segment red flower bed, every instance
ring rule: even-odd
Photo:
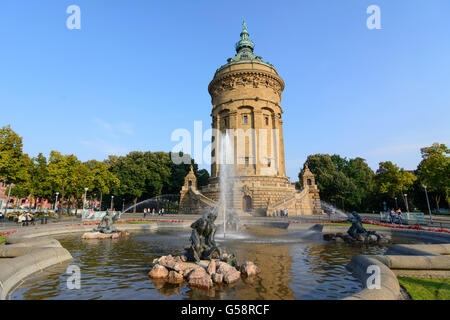
[[[17,232],[17,230],[10,230],[8,231],[0,232],[0,236],[6,235],[6,236],[13,233]]]
[[[363,219],[362,222],[366,224],[371,224],[386,227],[398,229],[402,229],[417,230],[434,232],[449,233],[450,233],[450,230],[441,228],[440,229],[434,228],[430,228],[422,227],[418,225],[402,225],[392,224],[374,221],[372,220]],[[304,221],[304,223],[342,223],[349,222],[346,220],[320,220],[316,221]],[[293,220],[295,221],[290,221],[288,222],[295,223],[301,223],[301,221]]]
[[[148,219],[120,219],[122,220],[117,220],[118,223],[131,222],[139,221],[152,222],[164,222],[179,223],[186,222],[183,220],[173,220],[175,219],[170,220],[166,220]],[[83,225],[97,225],[101,222],[83,222]]]
[[[421,230],[424,231],[437,232],[450,233],[450,230],[441,228],[441,229],[423,227],[419,225],[412,225],[408,226],[402,225],[398,225],[386,223],[379,222],[370,220],[365,220],[364,218],[363,223],[364,223],[382,226],[399,229]]]

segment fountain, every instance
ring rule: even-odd
[[[227,253],[215,243],[215,237],[217,227],[214,223],[221,211],[223,220],[223,236],[225,240],[228,225],[232,226],[232,229],[237,230],[239,221],[236,212],[227,208],[232,208],[233,192],[236,181],[233,146],[229,134],[221,134],[221,152],[219,177],[220,181],[220,197],[217,206],[191,224],[190,246],[185,249],[185,255],[178,256],[167,255],[153,261],[152,269],[149,273],[149,277],[157,281],[164,281],[178,283],[186,281],[191,286],[210,290],[216,284],[230,284],[238,281],[242,276],[251,277],[260,273],[260,269],[251,261],[246,261],[239,266],[235,254]]]
[[[344,212],[338,209],[334,206],[333,205],[322,200],[320,202],[323,209],[328,215],[331,218],[341,218],[348,219],[348,215],[344,213]]]
[[[214,285],[229,284],[235,283],[241,279],[241,275],[248,277],[254,276],[260,273],[260,269],[251,261],[245,261],[242,265],[238,265],[235,255],[226,253],[223,249],[218,247],[214,238],[217,228],[214,223],[217,217],[213,209],[209,213],[198,219],[191,225],[192,231],[190,238],[191,245],[186,250],[184,255],[178,256],[166,255],[154,260],[152,268],[148,275],[152,279],[158,281],[166,281],[170,283],[182,283],[186,281],[189,286],[205,289],[212,289]]]
[[[236,214],[227,209],[228,207],[232,208],[232,202],[233,198],[232,196],[234,187],[236,183],[236,178],[234,160],[234,151],[233,144],[231,140],[228,132],[225,133],[221,134],[221,139],[220,146],[221,150],[220,154],[219,165],[220,165],[219,170],[220,191],[219,198],[218,210],[222,211],[223,223],[223,238],[226,239],[227,221],[228,215],[231,219]]]
[[[362,224],[362,218],[355,210],[347,220],[352,223],[351,227],[348,229],[347,234],[337,233],[328,233],[323,235],[323,239],[327,241],[339,242],[343,242],[357,244],[377,244],[379,245],[391,243],[391,239],[389,237],[380,235],[373,231],[369,231],[364,228]]]
[[[114,226],[114,223],[117,221],[121,214],[116,212],[111,212],[107,210],[105,215],[102,218],[98,226],[91,231],[83,234],[82,239],[101,239],[99,240],[106,239],[115,239],[124,237],[128,237],[130,234],[126,231],[117,230]]]

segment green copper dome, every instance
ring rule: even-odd
[[[243,21],[243,29],[240,35],[241,36],[241,40],[240,41],[236,43],[235,47],[236,49],[237,54],[238,53],[242,50],[246,48],[250,49],[252,53],[254,48],[254,44],[249,38],[249,34],[247,30],[247,26],[245,21]]]
[[[243,21],[243,29],[240,35],[241,38],[239,42],[236,43],[235,48],[237,53],[235,57],[227,59],[227,65],[230,64],[240,62],[257,62],[269,65],[269,66],[273,67],[271,64],[263,61],[261,56],[256,56],[253,52],[254,48],[254,44],[249,38],[249,34],[247,30],[247,25],[245,21]]]

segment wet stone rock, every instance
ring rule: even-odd
[[[232,271],[230,271],[224,274],[223,277],[223,282],[228,284],[233,283],[239,280],[241,275],[240,272],[235,269]]]
[[[200,268],[195,269],[189,273],[188,278],[188,282],[190,286],[206,289],[212,288],[213,284],[212,280],[210,276],[203,267],[198,267]]]
[[[112,233],[103,233],[96,231],[90,231],[92,232],[87,232],[82,235],[82,239],[89,240],[95,239],[100,240],[109,239],[113,239],[124,238],[130,236],[130,233],[126,231],[120,231]]]
[[[170,271],[168,275],[168,282],[171,283],[180,283],[184,281],[184,278],[182,274],[175,271]]]
[[[215,284],[219,284],[223,283],[223,275],[218,273],[214,273],[212,276],[212,279]]]
[[[169,272],[165,267],[158,264],[156,264],[148,274],[150,278],[155,279],[166,279],[168,276]]]
[[[206,270],[209,275],[212,275],[216,273],[216,264],[214,260],[212,260],[208,265]]]
[[[336,235],[331,233],[327,233],[329,234],[324,234],[323,237],[323,239],[327,241],[331,241],[335,239]]]
[[[173,269],[176,263],[175,258],[170,255],[166,256],[162,256],[159,260],[158,263],[163,266],[170,269]]]
[[[242,274],[248,277],[254,276],[260,273],[260,270],[254,263],[250,261],[246,261],[241,265],[240,270]]]

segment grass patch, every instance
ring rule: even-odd
[[[399,282],[401,286],[405,288],[405,289],[413,300],[450,300],[450,278],[439,278],[433,279],[429,278],[409,277],[398,277]]]
[[[157,221],[129,221],[125,222],[118,222],[118,224],[147,224],[154,223]]]
[[[0,244],[4,243],[6,241],[6,237],[7,236],[3,235],[1,236],[0,237]]]

